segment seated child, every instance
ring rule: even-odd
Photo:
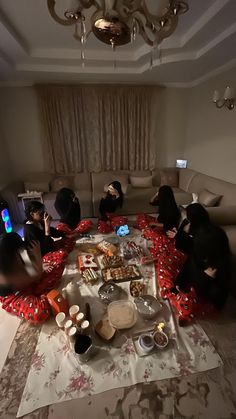
[[[22,318],[34,324],[38,324],[44,322],[49,317],[51,312],[49,304],[47,300],[46,295],[49,291],[58,285],[64,269],[64,264],[53,267],[47,272],[43,272],[42,265],[42,261],[39,243],[33,242],[26,247],[20,236],[16,233],[11,233],[0,236],[0,300],[3,309]]]

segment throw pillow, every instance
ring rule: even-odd
[[[132,187],[137,188],[152,188],[152,176],[145,176],[141,177],[137,176],[130,176],[130,180]]]
[[[177,168],[163,168],[165,169],[160,169],[161,182],[161,186],[166,185],[170,186],[171,187],[178,187],[179,183],[179,174],[178,170],[175,169]]]
[[[73,190],[74,188],[73,182],[73,178],[71,177],[66,176],[62,176],[54,179],[51,183],[51,188],[52,192],[57,192],[62,188],[67,187],[65,188],[69,188]]]
[[[217,205],[221,197],[221,195],[218,195],[207,190],[202,190],[204,191],[201,191],[198,197],[198,202],[202,205],[208,207],[212,207]]]

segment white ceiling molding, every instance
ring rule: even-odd
[[[165,87],[176,88],[192,88],[202,84],[213,78],[225,73],[226,72],[236,67],[236,58],[229,62],[209,72],[203,76],[190,82],[182,83],[164,83]]]
[[[52,81],[54,73],[56,78],[69,81],[72,74],[81,79],[91,81],[90,75],[104,76],[107,82],[124,82],[133,74],[136,82],[162,84],[177,87],[191,87],[198,84],[207,79],[216,71],[228,65],[234,60],[235,50],[232,45],[236,31],[236,22],[232,23],[233,12],[236,0],[189,0],[190,12],[184,16],[184,20],[189,17],[189,21],[181,21],[175,34],[161,43],[161,60],[158,51],[154,52],[152,71],[148,71],[150,66],[150,48],[139,39],[136,45],[118,48],[115,52],[92,38],[85,47],[85,67],[82,67],[80,45],[73,40],[73,36],[67,31],[47,18],[46,2],[37,3],[37,8],[31,7],[25,13],[25,23],[22,19],[24,12],[22,5],[27,5],[27,0],[22,0],[21,4],[12,0],[0,0],[0,80],[8,78],[5,82],[33,83],[39,80],[47,81],[47,74]],[[35,22],[34,43],[31,42],[32,26],[25,24],[34,21],[37,13],[38,27]],[[48,43],[46,48],[41,39],[40,32],[37,32],[37,28],[48,34]],[[221,10],[224,15],[221,26],[219,22],[219,14]],[[196,6],[196,1],[201,1],[201,7],[192,7],[191,15],[191,4]],[[116,61],[118,67],[114,69],[114,60]],[[183,81],[184,73],[187,77],[187,81]],[[211,31],[215,21],[215,30]]]
[[[187,33],[184,34],[182,38],[180,43],[180,47],[184,47],[190,40],[206,26],[208,22],[214,18],[231,0],[216,0],[203,14],[192,26]]]

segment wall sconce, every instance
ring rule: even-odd
[[[213,96],[213,101],[216,105],[217,108],[221,108],[225,106],[230,110],[232,110],[234,107],[234,98],[230,87],[228,86],[227,86],[224,93],[224,97],[222,99],[218,90],[215,90]]]

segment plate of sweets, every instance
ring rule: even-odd
[[[96,262],[93,254],[87,254],[83,255],[78,255],[78,266],[80,271],[85,271],[86,269],[91,268],[94,270],[98,270],[98,266]]]
[[[88,254],[92,254],[92,255],[96,256],[101,254],[101,251],[98,249],[96,244],[94,243],[79,243],[76,248],[77,248],[80,252]]]
[[[118,249],[114,244],[107,242],[109,241],[103,240],[101,242],[97,244],[97,248],[102,252],[109,256],[112,256],[117,253]]]
[[[142,280],[135,281],[133,279],[130,283],[130,293],[132,297],[137,298],[135,297],[139,297],[144,293],[145,287],[145,285]]]
[[[128,241],[121,243],[120,248],[121,255],[126,259],[139,258],[141,258],[143,255],[144,257],[144,250],[141,246],[137,245],[134,241]]]
[[[102,258],[101,263],[102,261],[102,267],[105,268],[114,267],[118,267],[123,265],[123,258],[117,255],[110,256],[106,255],[105,254]]]
[[[133,265],[129,265],[127,266],[123,266],[115,268],[111,268],[103,269],[102,272],[103,281],[106,282],[112,281],[115,282],[122,282],[129,281],[133,279],[137,279],[141,278],[141,274],[137,266]]]

